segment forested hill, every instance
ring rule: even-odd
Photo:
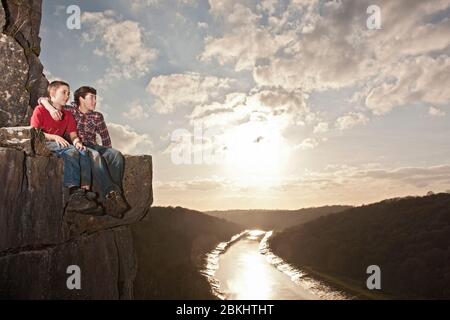
[[[350,206],[344,206],[337,205],[333,206],[326,206],[314,208],[307,208],[295,210],[239,210],[217,211],[208,211],[204,213],[233,222],[244,226],[247,228],[256,228],[266,230],[280,230],[313,220],[321,216],[336,213],[351,208]]]
[[[366,281],[369,276],[366,272],[368,265],[378,265],[381,269],[381,293],[402,298],[450,298],[450,193],[441,193],[422,197],[411,197],[388,200],[347,210],[338,214],[326,216],[302,225],[288,229],[274,236],[270,243],[274,253],[297,266],[305,266],[362,288],[366,290]]]

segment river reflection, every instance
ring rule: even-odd
[[[273,233],[257,230],[250,230],[234,236],[230,241],[219,244],[217,248],[207,255],[207,267],[203,272],[207,277],[216,295],[221,299],[242,300],[246,299],[253,300],[272,300],[327,299],[343,299],[352,298],[342,293],[334,290],[287,264],[280,258],[272,254],[268,248],[267,240]]]

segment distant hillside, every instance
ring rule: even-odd
[[[134,245],[138,262],[138,269],[134,284],[134,299],[214,299],[207,281],[199,272],[203,267],[203,259],[206,253],[212,250],[222,241],[227,241],[234,235],[240,232],[242,228],[232,223],[209,216],[199,212],[179,207],[152,207],[146,218],[139,223],[133,225],[132,229]]]
[[[304,223],[325,215],[331,214],[343,211],[353,207],[347,206],[328,206],[313,208],[308,208],[296,210],[239,210],[217,211],[207,211],[204,213],[217,217],[245,226],[247,228],[256,228],[266,230],[280,230]]]
[[[378,265],[381,269],[381,292],[393,296],[404,298],[450,298],[450,194],[443,193],[422,197],[411,197],[387,200],[381,202],[350,209],[335,215],[323,217],[303,225],[291,228],[275,235],[270,241],[273,252],[289,262],[299,267],[304,266],[361,288],[367,292],[366,283],[367,276],[366,269],[369,265]]]

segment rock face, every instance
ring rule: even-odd
[[[95,216],[66,213],[64,209],[68,198],[63,186],[63,160],[46,154],[34,148],[41,136],[31,128],[1,128],[0,133],[0,179],[5,187],[0,188],[0,298],[62,299],[117,299],[133,297],[133,284],[137,268],[133,239],[129,226],[143,218],[148,212],[153,201],[152,190],[152,160],[150,156],[127,157],[123,185],[126,198],[131,207],[122,220],[107,216]],[[70,265],[78,265],[81,270],[81,290],[69,290],[65,284],[69,275],[65,272]],[[18,143],[14,139],[20,137],[23,143]]]
[[[0,8],[0,55],[2,62],[0,66],[0,89],[0,127],[28,125],[32,110],[36,104],[39,96],[45,95],[48,82],[43,74],[43,67],[39,60],[40,48],[39,32],[40,26],[42,0],[2,0]]]

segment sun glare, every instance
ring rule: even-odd
[[[226,132],[224,136],[224,143],[226,146],[225,169],[230,177],[234,178],[240,186],[257,186],[264,187],[277,185],[279,181],[281,171],[285,165],[287,148],[284,139],[281,135],[281,130],[274,122],[266,121],[251,121],[235,127]]]

